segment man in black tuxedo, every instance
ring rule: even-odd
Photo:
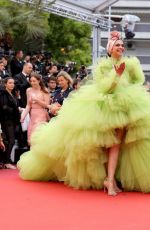
[[[22,60],[23,58],[23,52],[24,51],[20,50],[15,53],[15,57],[11,60],[10,65],[11,72],[12,76],[13,77],[21,72],[23,68],[23,64],[24,64]]]
[[[27,103],[27,99],[26,92],[27,88],[30,87],[29,80],[30,75],[33,69],[33,67],[31,63],[25,63],[23,67],[23,71],[15,76],[14,75],[16,91],[18,91],[20,97],[18,101],[19,101],[19,105],[21,108],[25,108]],[[18,141],[19,149],[20,149],[27,146],[27,131],[23,132],[22,131],[21,125],[19,126],[18,127],[18,132],[17,130],[18,136]]]
[[[27,103],[27,99],[26,92],[27,88],[30,87],[29,80],[30,75],[33,69],[33,67],[31,63],[25,63],[23,67],[23,69],[21,73],[20,73],[15,76],[14,75],[16,90],[20,92],[20,107],[25,108]]]
[[[6,57],[5,56],[1,56],[0,59],[0,61],[2,61],[4,65],[4,67],[1,73],[1,78],[4,79],[11,76],[10,75],[10,74],[8,70],[8,61]]]

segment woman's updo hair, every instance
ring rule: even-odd
[[[116,31],[112,31],[111,33],[110,31],[110,34],[106,48],[107,52],[107,54],[110,58],[111,56],[111,54],[113,47],[115,44],[117,40],[122,40],[121,37],[121,36],[120,32]]]

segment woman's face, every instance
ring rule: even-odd
[[[35,88],[39,87],[40,83],[41,82],[34,77],[31,77],[30,79],[30,83],[33,88]]]
[[[112,51],[111,56],[117,58],[121,57],[125,49],[124,48],[124,44],[122,40],[117,40],[114,45]]]
[[[9,79],[5,85],[6,89],[6,90],[11,91],[14,89],[15,85],[14,80],[13,79]]]
[[[64,76],[59,76],[58,78],[58,82],[59,86],[63,89],[64,87],[64,89],[68,87],[69,85],[69,84],[68,80],[63,77]]]

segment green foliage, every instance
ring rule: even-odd
[[[0,1],[0,34],[1,38],[5,33],[9,33],[11,34],[14,41],[14,46],[18,49],[30,50],[34,49],[34,45],[36,50],[37,48],[37,44],[42,45],[44,39],[47,33],[48,27],[47,19],[48,19],[47,13],[43,13],[42,8],[40,1],[35,0],[35,4],[36,3],[34,7],[29,5],[30,4],[17,4],[12,2],[8,0],[4,0]]]
[[[63,63],[69,61],[77,62],[78,65],[84,64],[89,65],[91,62],[91,47],[90,42],[91,32],[91,28],[89,25],[85,24],[75,21],[51,14],[46,13],[42,10],[44,5],[44,0],[34,0],[34,6],[29,4],[19,4],[12,2],[8,0],[0,0],[0,38],[5,37],[6,33],[7,34],[11,35],[13,42],[13,47],[16,49],[22,49],[26,51],[38,51],[43,48],[44,38],[45,40],[45,50],[51,51],[55,60]]]
[[[48,34],[46,40],[47,47],[52,53],[55,59],[59,61],[60,62],[68,61],[72,61],[77,62],[78,66],[82,64],[90,65],[91,61],[91,47],[90,42],[91,32],[91,28],[89,25],[78,22],[51,14],[50,15],[48,20],[49,24],[49,29]]]

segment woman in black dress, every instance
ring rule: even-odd
[[[13,93],[14,87],[15,87],[14,80],[13,78],[9,77],[4,80],[5,89],[1,92],[0,98],[0,102],[1,126],[4,137],[4,142],[6,146],[6,150],[4,155],[3,153],[3,159],[4,167],[7,168],[12,169],[16,169],[16,168],[13,164],[12,166],[11,157],[11,153],[13,146],[15,142],[15,134],[16,126],[19,124],[20,120],[20,114],[18,106],[18,102],[17,99]]]

